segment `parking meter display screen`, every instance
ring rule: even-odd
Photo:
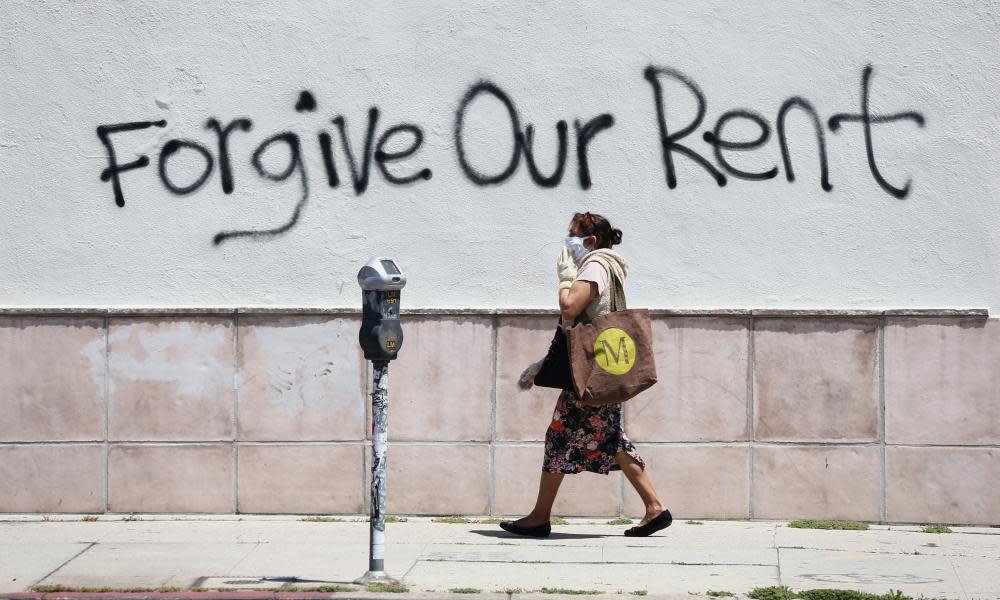
[[[381,263],[387,274],[392,275],[399,275],[400,272],[393,261],[389,260],[382,260]]]

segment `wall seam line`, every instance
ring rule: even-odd
[[[878,448],[882,445],[878,441],[860,442],[809,442],[760,441],[752,443],[756,447],[846,448]],[[369,440],[269,440],[265,441],[243,441],[234,443],[244,446],[265,446],[272,445],[295,446],[351,446],[360,444],[366,447],[372,445]],[[205,446],[233,445],[234,441],[225,439],[213,440],[121,440],[107,442],[111,447],[152,445],[171,446],[200,445]],[[886,443],[885,448],[927,448],[961,450],[1000,450],[1000,444],[932,444],[910,443]],[[0,442],[0,447],[43,446],[102,446],[105,442],[101,438],[91,440],[13,441]],[[751,447],[751,441],[737,441],[638,442],[647,446],[715,447]],[[407,441],[393,441],[393,445],[408,446],[426,445],[431,446],[454,445],[461,446],[490,446],[489,440],[476,441],[448,440],[421,440]],[[545,442],[536,440],[512,441],[499,440],[496,445],[512,447],[525,446],[541,446]]]
[[[365,510],[365,482],[366,460],[366,450],[367,446],[363,443],[359,444],[360,452],[361,482],[359,500],[359,511],[362,515]]]
[[[625,518],[625,480],[623,471],[619,471],[618,474],[619,478],[618,487],[618,499],[619,505],[618,518]],[[627,431],[628,427],[628,415],[630,412],[629,405],[625,404],[622,408],[622,427],[623,431]]]
[[[371,453],[372,444],[371,433],[374,426],[374,416],[368,414],[371,406],[371,400],[370,396],[372,375],[369,371],[370,364],[362,355],[362,392],[364,415],[364,439],[362,445],[361,478],[361,508],[362,514],[368,514],[370,519],[371,508],[370,489],[368,482],[368,476],[371,469],[367,461]],[[387,411],[386,452],[386,459],[388,459],[389,451],[395,442],[390,442],[388,414]],[[386,483],[388,489],[388,468],[387,466]],[[369,495],[369,503],[365,503],[366,494]]]
[[[885,333],[886,319],[883,315],[879,320],[878,351],[877,356],[879,389],[878,387],[879,403],[878,415],[879,423],[880,474],[880,496],[879,517],[881,523],[887,523],[887,488],[886,455],[885,414]]]
[[[140,306],[130,307],[86,306],[0,305],[0,316],[63,316],[74,315],[115,317],[184,316],[226,316],[240,314],[255,316],[311,315],[328,316],[354,316],[362,314],[358,306],[241,306],[237,307],[211,306]],[[650,311],[652,316],[736,317],[751,315],[770,317],[820,317],[849,318],[883,316],[929,318],[952,317],[996,318],[990,315],[989,307],[944,307],[926,308],[875,308],[869,309],[824,307],[802,308],[723,308],[716,307],[690,308],[652,307]],[[505,316],[559,316],[558,309],[543,307],[482,307],[474,308],[430,306],[401,309],[401,316],[437,316],[441,315],[468,316],[498,315]]]
[[[754,405],[755,401],[754,378],[755,358],[754,335],[755,320],[752,315],[747,318],[747,364],[746,385],[748,446],[748,496],[747,502],[748,518],[753,520],[756,508],[754,501],[754,488],[756,483],[754,477],[756,436],[754,419],[755,419]]]
[[[110,487],[109,483],[110,475],[109,465],[110,443],[110,390],[109,383],[110,377],[109,373],[110,367],[109,335],[110,319],[106,315],[102,320],[104,332],[104,369],[103,388],[102,392],[103,398],[104,422],[104,513],[107,514],[110,510],[110,497],[109,493]]]
[[[497,433],[497,424],[498,400],[497,393],[499,316],[494,314],[491,319],[491,368],[492,372],[491,381],[491,435],[489,449],[489,496],[488,513],[491,517],[496,515],[496,479],[495,456]]]
[[[360,459],[359,510],[363,515],[368,508],[365,504],[366,484],[366,466],[368,442],[368,432],[371,427],[368,417],[368,363],[359,347],[356,356],[360,377],[360,383],[359,387],[361,407],[361,428],[359,441],[360,451]],[[387,456],[390,445],[388,441],[388,430],[389,424],[387,420]]]
[[[618,518],[625,518],[625,480],[623,472],[618,471],[619,478],[618,487],[618,497],[619,505]]]
[[[233,379],[234,392],[232,426],[233,493],[233,514],[239,514],[239,442],[241,435],[240,430],[239,413],[241,384],[242,360],[239,343],[240,339],[239,314],[235,313],[233,317],[233,326],[234,330],[233,337],[234,366]]]

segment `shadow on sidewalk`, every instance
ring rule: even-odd
[[[486,537],[490,537],[506,539],[545,539],[549,540],[588,539],[594,539],[608,537],[610,536],[598,534],[581,534],[553,532],[546,538],[534,538],[527,536],[522,536],[510,533],[503,530],[470,530],[470,533],[477,534]]]

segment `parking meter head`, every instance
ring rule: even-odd
[[[362,267],[358,274],[358,282],[363,291],[378,290],[382,291],[395,290],[400,290],[406,285],[406,279],[392,258],[377,257],[372,259]]]
[[[400,310],[400,290],[406,285],[406,279],[392,258],[378,257],[369,261],[358,273],[358,281],[362,291],[362,324],[359,333],[359,342],[366,359],[375,362],[386,362],[396,358],[403,341],[403,334],[399,320]]]

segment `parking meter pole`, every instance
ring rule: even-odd
[[[386,474],[387,470],[386,459],[388,380],[388,362],[375,362],[373,366],[372,419],[372,462],[370,516],[370,547],[369,572],[384,572]]]
[[[361,578],[354,581],[358,584],[381,583],[400,583],[387,575],[384,568],[386,487],[387,477],[386,459],[387,453],[387,415],[388,393],[388,361],[373,361],[372,414],[372,457],[370,499],[370,536],[369,569]]]
[[[399,322],[400,312],[400,292],[406,283],[406,278],[391,258],[377,256],[363,266],[357,276],[362,292],[362,321],[359,333],[359,342],[366,359],[371,361],[373,370],[372,403],[372,463],[370,499],[370,537],[369,570],[354,583],[365,584],[377,582],[399,583],[387,575],[384,569],[387,467],[387,449],[388,363],[396,358],[403,341],[403,333]]]

